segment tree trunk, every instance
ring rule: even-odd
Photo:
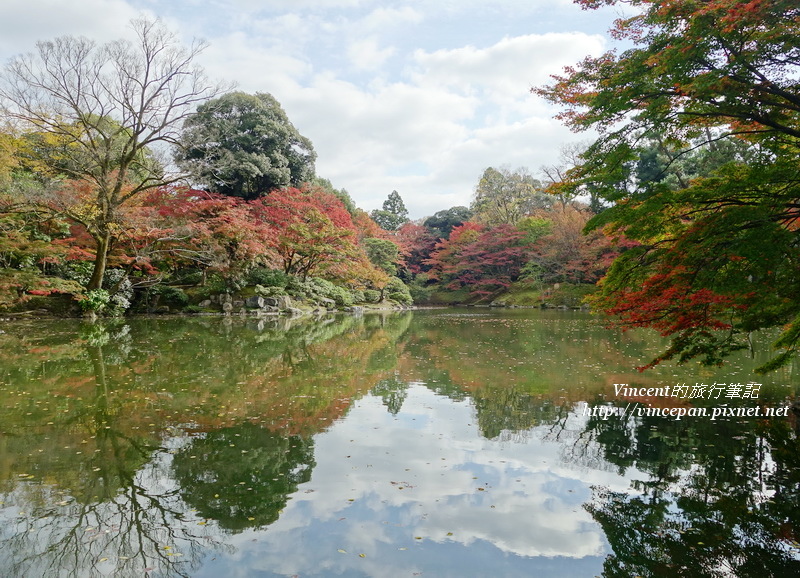
[[[110,235],[105,235],[95,238],[97,245],[96,253],[92,275],[86,287],[89,291],[101,288],[107,264],[107,256],[110,246]]]

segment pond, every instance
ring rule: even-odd
[[[790,407],[800,386],[797,365],[763,377],[752,370],[766,359],[766,340],[721,368],[664,365],[641,373],[635,369],[657,354],[665,342],[652,333],[613,331],[585,313],[472,308],[331,317],[323,320],[202,317],[111,320],[93,324],[72,320],[5,321],[0,336],[0,558],[1,576],[384,577],[781,576],[800,575],[800,451],[797,419]]]

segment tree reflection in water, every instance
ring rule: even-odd
[[[251,424],[244,424],[239,426],[215,431],[194,439],[175,454],[173,462],[174,479],[179,483],[183,500],[204,518],[216,520],[222,528],[236,532],[246,528],[267,526],[277,520],[288,500],[288,496],[296,491],[299,484],[309,481],[314,464],[314,441],[297,436],[283,436]]]
[[[583,433],[597,442],[602,459],[622,469],[633,467],[648,474],[649,479],[632,483],[630,491],[622,492],[594,487],[594,497],[585,507],[602,527],[613,550],[604,562],[603,577],[643,576],[780,577],[800,575],[800,545],[797,540],[800,520],[800,454],[797,436],[787,420],[775,419],[769,421],[688,419],[680,421],[653,417],[636,419],[611,416],[607,419],[590,418]]]
[[[163,576],[190,576],[210,547],[225,550],[199,520],[187,515],[174,484],[167,483],[170,458],[154,439],[131,435],[120,426],[117,392],[108,382],[104,346],[114,337],[100,324],[84,330],[85,352],[91,364],[94,381],[90,399],[84,398],[77,411],[69,415],[68,426],[83,439],[83,451],[73,452],[65,478],[46,471],[39,481],[34,474],[17,475],[31,480],[11,484],[8,492],[1,495],[0,502],[13,507],[17,515],[0,529],[0,544],[3,554],[0,574],[4,576],[79,576],[112,574],[119,577],[138,576],[153,569]],[[122,340],[127,333],[123,331],[115,337]],[[36,462],[32,459],[29,464],[36,471]]]
[[[360,368],[381,349],[387,365],[396,364],[392,343],[407,328],[410,315],[391,318],[346,318],[303,323],[288,319],[235,323],[230,320],[115,320],[81,325],[42,321],[34,332],[23,324],[12,334],[3,335],[3,352],[14,361],[0,369],[0,387],[12,396],[3,404],[3,457],[0,461],[0,515],[11,520],[0,529],[0,576],[79,576],[90,575],[139,576],[150,570],[161,576],[189,576],[212,553],[233,550],[224,544],[226,534],[273,524],[299,484],[309,480],[314,463],[312,436],[348,408],[350,396],[365,391],[388,372],[383,367],[364,373]],[[351,335],[367,331],[372,339],[352,341]]]
[[[621,337],[576,317],[521,314],[441,315],[418,312],[413,315],[348,317],[328,322],[198,319],[115,321],[86,326],[42,324],[1,335],[0,402],[0,576],[140,576],[149,571],[160,576],[193,576],[241,561],[245,533],[270,532],[257,546],[259,561],[274,558],[296,573],[332,561],[328,554],[308,551],[347,514],[351,530],[342,540],[377,521],[369,516],[395,516],[393,540],[407,539],[400,525],[425,510],[420,527],[444,532],[440,541],[425,540],[430,566],[452,563],[456,546],[468,572],[479,542],[488,567],[509,561],[515,569],[559,553],[561,568],[592,567],[606,576],[799,576],[797,533],[800,506],[798,437],[790,419],[746,420],[595,417],[582,413],[584,400],[607,405],[608,379],[640,379],[645,385],[673,379],[656,373],[639,378],[630,369],[652,343],[639,335]],[[396,556],[407,548],[374,533],[375,554]],[[503,522],[493,529],[483,516],[491,498],[511,505],[491,510]],[[343,575],[353,569],[339,544],[329,544]],[[386,421],[350,424],[351,407],[360,407],[360,419],[371,420],[373,406]],[[481,519],[476,525],[440,528],[435,515],[451,520]],[[333,422],[350,432],[332,454]],[[587,480],[603,480],[584,507],[598,525],[578,505],[589,493]],[[586,542],[585,535],[595,540],[593,548],[581,550],[565,538]],[[337,494],[336,475],[350,492],[360,486],[364,493]],[[778,405],[786,400],[765,396],[760,402]],[[488,477],[494,486],[474,486]],[[525,525],[535,513],[541,523]]]

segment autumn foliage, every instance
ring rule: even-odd
[[[329,192],[311,187],[279,189],[267,196],[251,201],[189,188],[162,187],[139,197],[118,214],[116,240],[108,252],[109,267],[124,271],[142,287],[162,282],[186,270],[200,271],[204,280],[216,274],[227,283],[236,283],[257,267],[276,269],[303,279],[312,275],[330,279],[355,287],[383,290],[390,277],[371,264],[362,245],[366,234],[379,234],[377,226],[370,226],[362,216],[357,226],[340,200]],[[7,306],[24,295],[42,295],[66,286],[74,293],[81,293],[80,284],[65,285],[63,277],[77,278],[92,262],[95,248],[93,237],[80,221],[61,221],[58,227],[47,222],[31,222],[31,214],[8,217],[0,223],[4,231],[0,244],[0,263],[6,268],[31,267],[28,273],[4,274],[0,286],[8,296],[4,301]],[[55,275],[49,280],[41,276],[48,270]]]
[[[781,328],[774,357],[759,369],[766,372],[795,359],[800,349],[800,244],[797,237],[800,146],[800,39],[800,6],[796,1],[684,0],[580,0],[585,9],[630,4],[636,9],[618,20],[610,34],[628,44],[627,50],[586,58],[534,92],[561,106],[559,117],[575,130],[594,129],[600,136],[582,155],[582,163],[571,172],[570,188],[592,190],[612,206],[591,221],[589,227],[634,241],[636,245],[616,259],[595,302],[625,326],[654,328],[672,339],[670,347],[652,362],[673,359],[720,363],[729,352],[749,346],[752,331]]]
[[[565,282],[578,284],[597,282],[618,252],[609,239],[600,233],[585,235],[582,231],[590,216],[587,211],[571,206],[563,208],[539,211],[534,219],[535,225],[531,228],[524,219],[516,226],[508,224],[488,226],[469,221],[453,229],[449,237],[438,242],[424,263],[429,268],[428,276],[448,290],[467,289],[474,298],[488,298],[505,290],[525,276],[533,276],[543,283]]]

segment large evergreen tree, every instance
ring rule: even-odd
[[[267,194],[270,190],[285,186],[295,186],[312,181],[315,175],[314,163],[316,158],[312,143],[298,132],[276,99],[268,93],[248,94],[234,91],[203,104],[186,120],[175,158],[178,165],[191,174],[196,184],[210,191],[251,200]]]
[[[397,191],[393,190],[384,202],[381,209],[372,211],[371,216],[378,225],[385,230],[390,231],[396,231],[404,224],[409,221],[408,216],[408,212],[402,199]]]

